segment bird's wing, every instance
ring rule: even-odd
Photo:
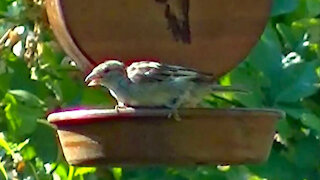
[[[127,73],[128,77],[131,81],[136,83],[139,82],[152,82],[171,81],[177,78],[187,78],[194,81],[207,81],[212,82],[213,78],[212,74],[208,74],[199,72],[193,69],[187,68],[181,66],[177,66],[162,64],[156,62],[148,61],[140,61],[142,62],[137,62],[133,63],[128,67],[127,68]]]

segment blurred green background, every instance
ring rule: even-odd
[[[247,95],[225,93],[213,95],[205,101],[216,107],[269,107],[283,110],[286,114],[286,118],[277,123],[277,133],[268,162],[256,165],[222,166],[168,167],[163,166],[141,167],[111,167],[107,168],[77,167],[69,166],[65,161],[56,141],[55,131],[48,123],[46,119],[48,113],[58,109],[82,106],[96,106],[113,107],[114,102],[104,90],[98,88],[94,89],[86,87],[81,74],[55,41],[49,26],[46,22],[41,0],[0,0],[0,38],[0,68],[0,179],[26,179],[30,180],[69,179],[85,179],[92,180],[105,179],[124,180],[128,179],[141,180],[149,179],[190,180],[196,179],[225,180],[320,180],[320,96],[319,92],[320,62],[320,0],[274,0],[273,7],[268,23],[260,40],[245,61],[232,71],[220,79],[222,85],[242,84],[253,92]]]

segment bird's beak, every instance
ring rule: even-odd
[[[95,86],[100,85],[101,79],[99,75],[95,74],[92,72],[85,78],[85,82],[88,83],[88,86]]]

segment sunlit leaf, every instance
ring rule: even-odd
[[[122,168],[112,168],[112,172],[115,180],[121,180],[122,174]]]
[[[25,146],[27,147],[23,148],[21,152],[24,159],[25,160],[31,160],[37,156],[37,154],[34,148],[30,146]]]
[[[1,0],[0,3],[0,15],[2,15],[5,11],[6,13],[7,8],[9,4],[10,3],[6,0]]]
[[[14,97],[18,104],[19,103],[26,106],[31,107],[39,108],[43,107],[44,103],[43,101],[39,99],[36,95],[33,94],[28,92],[29,91],[19,90],[10,90],[8,93]]]
[[[75,171],[74,176],[80,176],[90,173],[94,173],[96,170],[96,168],[92,167],[77,167]]]
[[[75,167],[73,166],[69,166],[68,174],[68,178],[66,179],[71,180],[72,180],[74,176]]]
[[[60,164],[52,164],[53,166],[57,166],[54,172],[54,174],[58,175],[61,179],[67,179],[68,177],[68,170],[69,166],[67,164],[63,163],[58,163]]]
[[[13,154],[13,153],[9,145],[5,139],[1,138],[0,139],[0,147],[4,149],[6,152],[7,153],[11,155]]]
[[[1,174],[0,175],[0,179],[4,179],[7,180],[8,178],[7,172],[6,171],[4,167],[2,162],[0,162],[0,170]]]
[[[25,91],[16,90],[14,91],[9,91],[5,96],[3,102],[6,104],[5,111],[6,118],[8,119],[8,127],[9,131],[13,137],[18,139],[26,137],[26,135],[30,135],[35,129],[37,124],[36,120],[41,117],[45,110],[41,106],[41,101],[33,95]]]

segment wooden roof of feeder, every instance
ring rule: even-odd
[[[144,59],[150,59],[159,60],[164,63],[180,65],[195,68],[205,72],[213,73],[218,76],[231,70],[247,56],[250,50],[256,43],[262,33],[267,21],[270,9],[271,0],[231,0],[227,1],[223,0],[212,0],[190,1],[188,17],[188,26],[184,31],[190,30],[189,38],[190,42],[183,41],[180,37],[171,31],[173,25],[169,25],[170,20],[166,16],[166,4],[157,2],[158,0],[137,0],[133,1],[127,0],[47,0],[47,7],[50,23],[60,43],[68,54],[84,69],[89,69],[101,61],[108,59],[118,59],[123,61],[135,59],[139,60]],[[180,34],[185,34],[182,29]]]
[[[163,63],[180,65],[197,69],[204,72],[213,73],[215,77],[219,77],[233,68],[244,59],[259,38],[265,26],[269,13],[271,0],[206,0],[196,1],[184,0],[180,1],[170,0],[64,0],[46,0],[49,21],[58,40],[68,55],[72,57],[81,69],[86,72],[99,63],[107,59],[118,59],[123,61],[134,60],[157,60]],[[89,109],[53,113],[48,117],[49,121],[57,125],[59,136],[65,156],[68,162],[75,165],[117,164],[180,164],[215,163],[224,164],[258,162],[265,160],[269,154],[273,139],[275,121],[281,117],[281,113],[273,110],[241,109],[185,109],[178,111],[183,121],[179,122],[167,118],[170,111],[162,109],[129,109],[121,110],[119,114],[114,110]]]

